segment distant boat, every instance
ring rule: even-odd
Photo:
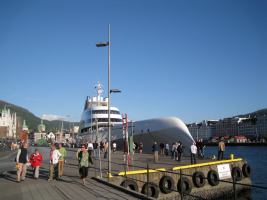
[[[181,141],[188,151],[194,140],[191,135],[186,125],[179,118],[175,117],[165,117],[163,118],[159,118],[143,120],[133,122],[129,121],[128,132],[129,136],[133,135],[134,140],[138,145],[141,141],[144,146],[144,150],[151,151],[151,147],[154,141],[165,144],[167,143],[171,145],[172,143],[177,141]],[[108,132],[108,98],[103,98],[102,95],[103,91],[102,86],[99,82],[96,87],[97,95],[92,97],[87,97],[85,103],[80,123],[80,129],[79,134],[80,138],[86,141],[98,142],[107,140]],[[111,132],[111,140],[117,142],[118,147],[122,147],[123,141],[122,121],[122,117],[118,108],[111,106],[110,108]]]

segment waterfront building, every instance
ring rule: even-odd
[[[206,140],[210,139],[212,136],[213,131],[214,133],[214,126],[210,126],[213,124],[217,123],[219,121],[217,120],[203,120],[202,122],[198,123],[187,124],[187,126],[191,134],[195,141],[196,140],[201,139]]]
[[[243,136],[257,139],[264,135],[267,135],[267,115],[261,115],[257,116],[239,117],[226,118],[218,120],[205,120],[199,123],[186,124],[189,130],[194,139],[199,139],[201,138],[205,140],[212,138],[229,137],[239,136]],[[235,140],[237,141],[241,141],[239,137]],[[244,139],[241,140],[244,141]]]
[[[34,138],[33,139],[34,143],[36,143],[41,139],[46,139],[46,133],[44,132],[35,132],[34,134]]]
[[[263,114],[265,115],[258,116],[256,122],[256,131],[258,135],[267,135],[267,115]]]
[[[0,112],[0,125],[1,133],[0,137],[9,138],[16,138],[17,117],[15,112],[13,113],[12,114],[9,108],[8,110],[5,106]]]

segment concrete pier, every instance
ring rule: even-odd
[[[146,195],[141,193],[147,181],[154,184],[158,189],[157,199],[182,199],[177,187],[178,183],[181,177],[185,177],[189,180],[191,189],[189,195],[184,196],[185,199],[194,198],[191,196],[197,196],[206,199],[213,199],[226,195],[231,196],[233,192],[233,184],[231,184],[232,178],[224,179],[225,182],[219,182],[219,185],[211,186],[207,178],[204,185],[200,187],[195,186],[192,179],[192,175],[196,172],[202,172],[206,178],[211,170],[218,171],[218,165],[229,164],[230,169],[237,167],[242,168],[246,161],[239,159],[232,159],[220,161],[216,161],[209,159],[198,159],[196,165],[190,165],[190,157],[182,157],[181,161],[172,160],[170,156],[159,155],[159,162],[154,163],[152,154],[144,154],[140,155],[136,153],[129,160],[131,166],[126,167],[124,164],[124,158],[123,153],[118,151],[112,154],[112,166],[110,175],[107,174],[108,160],[103,158],[103,153],[100,154],[100,160],[97,153],[94,158],[94,165],[90,166],[89,173],[85,186],[81,184],[79,177],[76,155],[77,149],[68,149],[67,163],[64,168],[64,175],[61,181],[56,181],[48,182],[48,162],[49,148],[38,148],[45,159],[40,172],[40,179],[36,180],[31,178],[31,170],[28,169],[27,179],[23,182],[19,183],[16,182],[16,175],[14,159],[14,152],[10,157],[0,158],[0,167],[2,173],[0,179],[0,191],[3,199],[82,199],[80,198],[95,199],[152,199]],[[160,188],[160,182],[163,176],[171,177],[173,180],[171,191],[167,193],[163,192]],[[125,179],[135,181],[138,188],[137,191],[133,191],[131,187],[124,187],[123,183]],[[241,183],[250,184],[250,178],[242,176],[242,180],[236,183]],[[236,184],[235,189],[237,193],[247,188]],[[147,164],[149,167],[149,173],[147,173]],[[187,188],[187,183],[181,187]]]

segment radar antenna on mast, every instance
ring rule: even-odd
[[[97,86],[96,84],[95,88],[97,91],[97,96],[98,98],[102,95],[103,91],[103,87],[101,83],[98,81]]]

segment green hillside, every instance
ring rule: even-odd
[[[245,114],[239,115],[236,117],[250,117],[248,116],[252,117],[256,116],[256,117],[264,115],[267,115],[267,108],[263,109],[261,109],[257,111]]]
[[[36,116],[32,113],[26,109],[16,105],[0,100],[0,107],[1,111],[5,106],[12,112],[16,112],[19,123],[22,124],[24,119],[25,121],[26,119],[26,123],[29,129],[32,130],[37,130],[37,128],[41,121],[41,118],[40,118]],[[53,121],[43,120],[44,125],[45,123],[46,128],[46,132],[51,131],[55,131],[61,129],[61,127],[62,121],[57,120]],[[78,125],[80,123],[76,122],[68,122],[64,121],[63,124],[63,129],[68,129],[74,125]]]

